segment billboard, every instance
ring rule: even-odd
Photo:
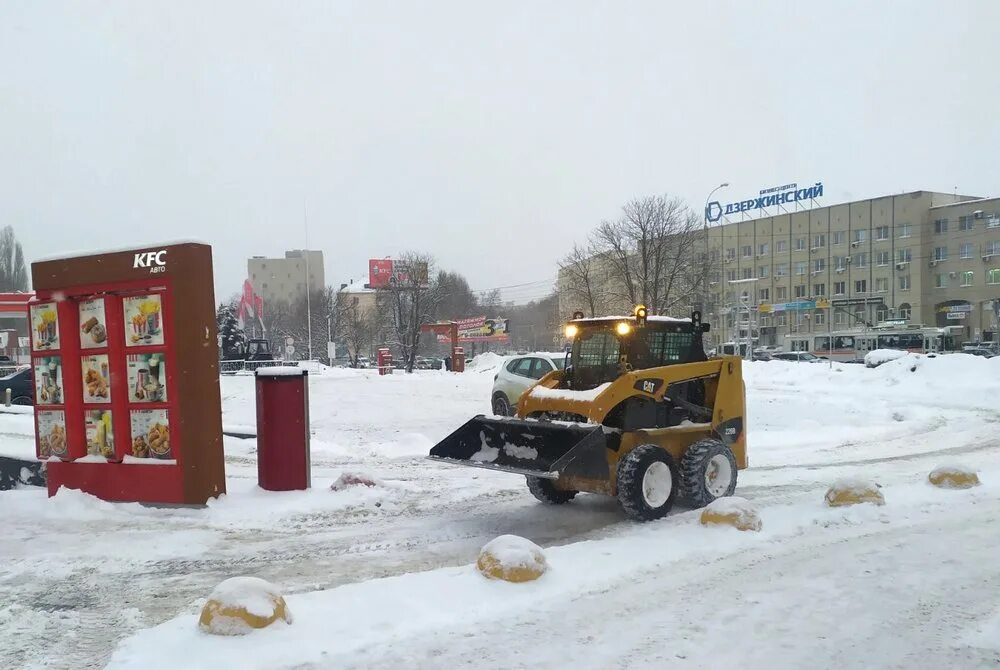
[[[458,320],[458,342],[509,342],[510,338],[508,320],[501,318],[488,318],[484,316]],[[438,343],[450,343],[450,335],[443,334],[438,334]]]
[[[420,263],[412,264],[402,261],[385,258],[383,259],[369,259],[369,283],[365,288],[382,289],[397,285],[411,285],[414,280],[418,281],[420,287],[426,287],[428,283],[428,263]]]

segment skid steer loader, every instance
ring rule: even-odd
[[[748,466],[745,436],[745,392],[740,358],[727,356],[707,360],[701,338],[710,328],[695,311],[689,319],[649,316],[641,305],[630,317],[583,318],[580,312],[566,326],[566,336],[573,341],[565,369],[550,372],[520,398],[517,418],[476,416],[431,449],[430,459],[526,475],[528,490],[539,500],[553,504],[567,503],[580,491],[616,496],[627,515],[638,520],[651,520],[667,515],[678,495],[698,508],[735,491],[738,470]]]

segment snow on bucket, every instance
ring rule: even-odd
[[[721,525],[734,527],[741,531],[760,531],[762,527],[762,522],[756,509],[745,498],[734,496],[717,499],[704,508],[700,517],[700,523],[707,526],[714,525]]]
[[[885,504],[885,500],[878,484],[871,481],[859,478],[843,478],[834,482],[828,490],[825,496],[826,506],[837,507],[868,503],[881,506]]]
[[[482,547],[477,563],[478,571],[488,578],[520,583],[534,580],[540,577],[547,569],[547,562],[541,548],[533,542],[522,537],[511,535],[501,535]]]
[[[931,472],[928,477],[930,483],[940,488],[951,489],[965,489],[974,487],[981,484],[976,471],[963,465],[955,464],[949,464],[940,466]]]
[[[214,589],[202,610],[199,620],[199,628],[204,632],[217,635],[245,635],[256,629],[264,628],[280,620],[290,624],[293,619],[278,588],[265,580],[254,577],[235,577],[223,581]]]

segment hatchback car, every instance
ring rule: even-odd
[[[12,373],[0,378],[0,402],[3,402],[7,389],[10,389],[11,398],[12,404],[19,405],[32,405],[34,397],[33,379],[31,369],[27,366]]]
[[[781,352],[772,355],[772,360],[785,361],[792,361],[816,363],[820,363],[826,360],[809,352]]]
[[[511,357],[502,364],[494,379],[492,394],[492,407],[494,415],[503,416],[511,416],[516,413],[516,405],[522,394],[537,381],[553,370],[563,370],[566,355],[559,353],[533,353]]]

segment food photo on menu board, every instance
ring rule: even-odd
[[[105,458],[112,458],[115,454],[111,414],[110,410],[86,410],[85,415],[85,422],[87,446],[87,451],[89,455],[103,456]]]
[[[88,300],[79,303],[80,331],[81,348],[97,348],[107,346],[107,335],[104,300],[103,298],[97,298]]]
[[[38,457],[44,459],[53,456],[64,457],[67,453],[66,433],[64,412],[60,410],[47,410],[37,412],[38,448]]]
[[[130,410],[132,447],[131,452],[134,457],[167,459],[171,458],[171,453],[168,418],[167,410],[158,409]]]
[[[59,349],[58,317],[55,303],[34,304],[30,308],[33,346],[34,350]]]
[[[105,403],[110,401],[109,359],[107,353],[82,357],[82,371],[84,403]]]
[[[133,296],[124,298],[125,330],[126,345],[131,346],[160,345],[164,343],[161,302],[160,294],[148,294],[150,295]]]
[[[34,380],[36,391],[36,404],[61,404],[63,400],[63,375],[61,357],[57,356],[34,358]]]
[[[163,353],[151,353],[149,354],[131,354],[127,356],[127,368],[130,402],[165,402],[167,398],[165,358]]]

